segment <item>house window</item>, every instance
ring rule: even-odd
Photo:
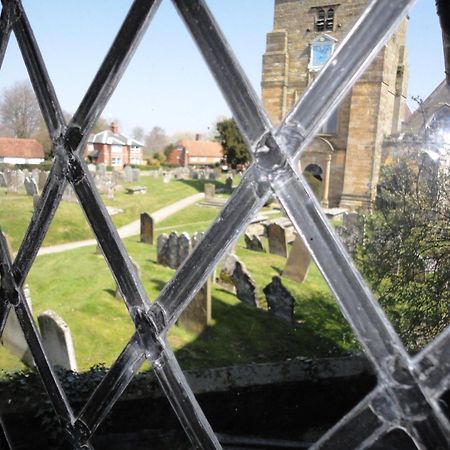
[[[318,8],[316,13],[315,22],[315,32],[329,31],[334,31],[335,8],[329,7],[331,8]]]
[[[114,166],[122,166],[122,158],[120,157],[112,157],[111,160],[111,165]]]
[[[112,145],[111,148],[112,153],[118,153],[122,154],[122,152],[123,150],[121,145]]]
[[[191,156],[190,159],[191,162],[197,162],[197,157],[195,156]]]

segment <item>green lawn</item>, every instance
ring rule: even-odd
[[[116,194],[114,199],[102,198],[106,205],[122,209],[123,213],[113,216],[113,221],[118,228],[139,218],[141,212],[145,211],[151,213],[180,199],[202,191],[206,180],[172,180],[169,184],[164,184],[162,178],[142,177],[138,183],[125,183],[124,187],[138,184],[147,187],[147,193],[143,195],[132,195],[126,194],[124,189]],[[0,227],[9,236],[13,249],[17,252],[33,213],[33,199],[25,194],[11,194],[4,188],[0,188]],[[93,234],[81,208],[76,202],[62,201],[51,224],[43,245],[47,246],[92,238]],[[215,185],[223,186],[219,180]]]

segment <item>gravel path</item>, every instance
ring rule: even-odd
[[[178,201],[170,205],[160,209],[151,214],[156,223],[161,221],[183,209],[199,201],[204,198],[204,193],[198,193]],[[88,246],[96,245],[97,242],[95,239],[80,241],[45,247],[43,247],[39,250],[38,255],[43,255],[62,252]],[[140,234],[140,219],[135,221],[118,229],[118,233],[121,238],[124,238]]]

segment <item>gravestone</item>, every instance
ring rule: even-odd
[[[26,177],[24,171],[20,170],[18,170],[17,173],[17,184],[19,189],[22,188],[23,188],[25,181]]]
[[[140,241],[147,244],[154,245],[154,220],[150,214],[145,212],[140,214]]]
[[[77,369],[75,354],[70,329],[61,317],[54,311],[48,310],[38,316],[39,327],[42,338],[43,345],[50,363],[54,366],[58,366],[68,370],[76,371]]]
[[[209,172],[208,179],[210,181],[216,181],[216,174],[215,172],[211,172],[210,174]]]
[[[133,175],[131,166],[128,166],[128,165],[124,167],[124,173],[125,181],[129,183],[133,181]]]
[[[191,177],[192,175],[192,179],[194,180],[198,180],[199,178],[199,173],[197,171],[193,171]]]
[[[12,354],[19,358],[27,367],[33,367],[35,366],[33,357],[30,351],[26,340],[15,311],[11,308],[1,338],[2,345]],[[32,304],[28,286],[25,284],[23,291],[27,303],[30,310],[32,309]],[[10,248],[9,241],[7,239],[8,247]],[[10,254],[12,254],[10,249]]]
[[[223,258],[220,264],[219,275],[215,279],[216,283],[226,290],[236,295],[236,289],[233,283],[232,277],[237,261],[239,261],[236,255],[230,252]]]
[[[266,251],[259,236],[253,234],[245,233],[244,237],[246,246],[247,249],[258,252],[266,252]]]
[[[168,253],[167,251],[168,267],[169,267],[173,269],[177,269],[178,267],[179,256],[178,255],[178,235],[176,232],[172,232],[169,234],[168,243]]]
[[[38,183],[38,187],[40,191],[42,191],[46,183],[49,173],[48,171],[41,171],[39,172]]]
[[[311,262],[311,257],[309,253],[302,240],[298,237],[296,237],[284,269],[282,275],[282,276],[301,283],[306,279],[309,269]]]
[[[278,276],[274,276],[271,283],[263,289],[267,302],[269,310],[274,315],[291,323],[295,322],[294,310],[295,300],[286,288],[282,284],[281,280]]]
[[[31,173],[31,177],[35,180],[37,187],[39,184],[39,178],[40,170],[35,168],[36,169],[33,169]]]
[[[184,327],[188,332],[200,333],[211,323],[212,317],[211,286],[211,280],[209,277],[207,281],[202,287],[178,319],[178,324]]]
[[[164,266],[168,266],[169,265],[168,256],[168,245],[169,237],[167,234],[163,233],[158,236],[157,243],[157,263]]]
[[[191,240],[191,248],[194,249],[203,238],[205,234],[204,232],[195,232],[192,237]]]
[[[191,252],[191,239],[188,233],[184,232],[178,237],[178,257],[177,268],[181,265]]]
[[[9,174],[8,191],[13,193],[17,193],[19,188],[19,184],[18,183],[19,181],[17,171],[11,171]]]
[[[6,178],[3,172],[0,172],[0,187],[5,187],[7,186],[6,179]]]
[[[39,194],[37,184],[34,179],[30,177],[26,177],[24,181],[25,189],[28,196],[34,196]]]
[[[211,183],[205,183],[204,188],[205,199],[210,199],[215,197],[215,185]]]
[[[254,281],[243,263],[239,261],[236,261],[234,269],[231,278],[236,289],[236,295],[239,300],[249,305],[257,307],[258,305],[256,297],[256,285]]]
[[[138,182],[140,177],[140,170],[136,168],[133,168],[132,171],[132,181],[134,182]]]
[[[225,193],[227,194],[231,194],[233,189],[232,184],[233,186],[233,178],[231,177],[227,177],[225,184]]]
[[[267,232],[269,247],[269,252],[280,256],[287,257],[288,255],[287,241],[285,228],[276,223],[272,223],[267,226]]]
[[[33,209],[36,210],[40,200],[40,195],[34,195],[33,198]]]

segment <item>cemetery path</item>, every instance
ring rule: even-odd
[[[151,214],[156,224],[157,223],[167,218],[181,210],[199,201],[204,198],[204,193],[199,193],[192,195],[160,209]],[[38,253],[38,256],[43,255],[58,253],[83,247],[96,245],[98,243],[94,238],[89,240],[85,240],[61,244],[41,248]],[[140,219],[135,221],[118,229],[118,233],[121,238],[131,237],[140,233]]]

